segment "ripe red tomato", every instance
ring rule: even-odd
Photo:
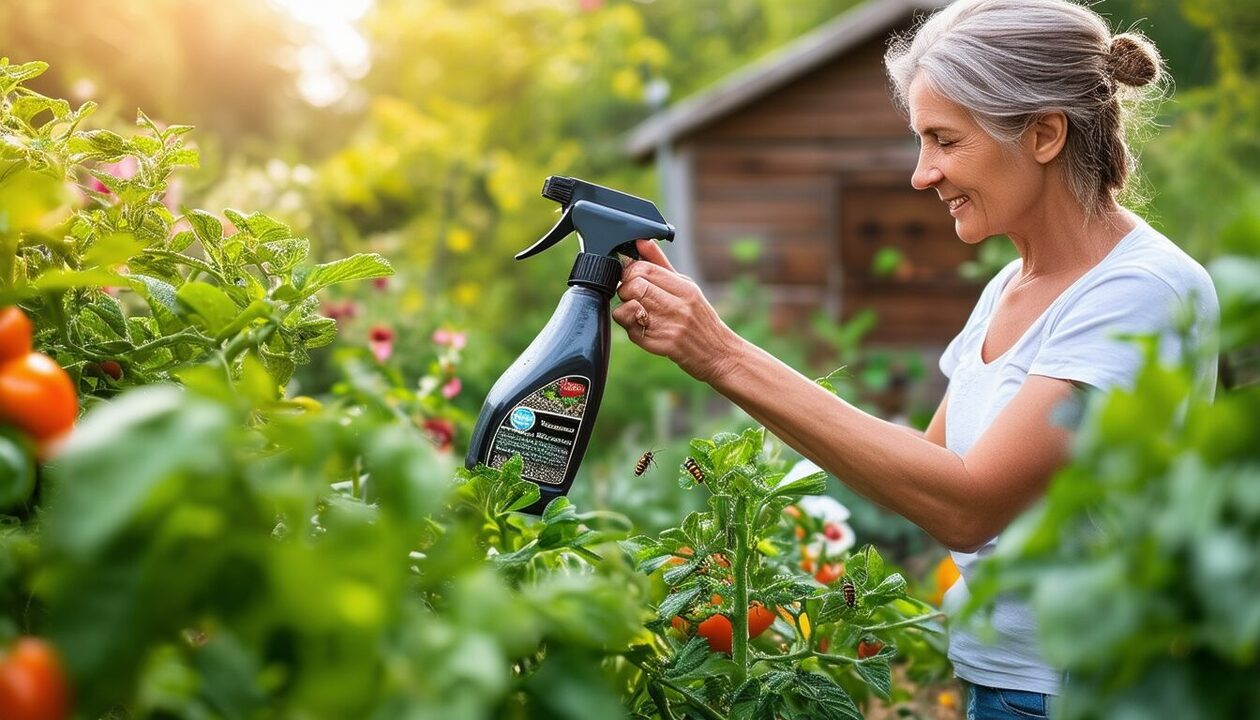
[[[721,614],[716,614],[696,625],[696,633],[707,640],[712,651],[730,654],[732,648],[732,624],[729,618]],[[748,638],[756,638],[773,624],[775,616],[773,612],[759,603],[751,603],[748,612]],[[685,634],[690,633],[690,624],[680,617],[674,617],[671,623],[676,630]],[[718,605],[721,596],[713,595],[713,603]]]
[[[106,360],[99,363],[98,366],[101,372],[114,380],[121,380],[123,373],[121,365],[115,360]]]
[[[864,638],[858,643],[857,650],[857,655],[858,659],[863,660],[877,655],[884,646],[882,642],[873,638]]]
[[[0,419],[21,429],[40,442],[53,439],[67,432],[73,425],[77,412],[77,394],[71,379],[55,361],[41,353],[31,353],[0,364]]]
[[[32,637],[22,637],[0,662],[0,716],[8,720],[65,720],[70,714],[69,685],[56,650],[48,642]]]
[[[11,306],[0,309],[0,363],[27,355],[32,351],[32,325],[29,319],[21,309],[15,306]]]

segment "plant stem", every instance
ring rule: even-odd
[[[746,678],[749,664],[748,630],[748,585],[747,581],[749,552],[748,544],[747,510],[747,498],[740,494],[736,499],[732,520],[736,536],[734,570],[734,589],[732,627],[732,657],[736,666],[732,680],[735,687],[742,685]]]
[[[628,656],[623,657],[644,672],[644,682],[650,684],[655,681],[673,690],[681,695],[686,703],[698,711],[700,715],[710,720],[727,720],[722,714],[710,706],[701,699],[694,696],[687,688],[680,686],[665,678],[656,676],[642,663],[636,661]]]
[[[917,624],[924,621],[946,617],[944,613],[938,612],[934,612],[898,621],[864,628],[864,631],[871,632],[897,628]]]
[[[647,683],[648,693],[655,705],[662,720],[674,720],[673,714],[666,697],[660,685],[653,683],[649,680]]]
[[[694,696],[689,690],[663,678],[657,678],[657,681],[682,695],[687,703],[697,710],[701,715],[710,720],[727,720],[724,716],[716,710],[709,706],[702,700]]]

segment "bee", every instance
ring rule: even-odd
[[[640,456],[636,463],[633,475],[637,477],[645,473],[650,465],[655,465],[654,456],[657,450],[649,450]]]
[[[696,483],[703,484],[705,480],[705,476],[703,471],[693,457],[687,457],[684,463],[684,468],[692,477]]]
[[[842,588],[843,596],[846,604],[850,609],[856,606],[856,590],[853,583],[847,578],[842,582]]]

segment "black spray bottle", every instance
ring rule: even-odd
[[[473,432],[465,464],[470,470],[479,463],[498,468],[515,453],[523,457],[523,477],[540,486],[540,500],[522,511],[539,515],[552,499],[567,494],[584,455],[603,395],[609,358],[611,325],[610,302],[620,281],[623,267],[616,254],[640,259],[633,243],[640,238],[673,240],[674,230],[650,201],[574,178],[553,176],[546,179],[541,196],[560,203],[564,214],[554,227],[534,245],[515,256],[518,261],[542,252],[577,231],[580,249],[568,280],[569,289],[564,293],[550,321],[493,386],[484,403]]]

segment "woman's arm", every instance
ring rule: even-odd
[[[624,302],[612,314],[636,343],[653,353],[670,357],[691,375],[712,385],[782,440],[869,499],[910,519],[949,548],[971,551],[999,533],[1020,511],[1042,494],[1050,476],[1067,459],[1070,432],[1051,421],[1052,410],[1074,396],[1070,382],[1032,375],[964,458],[944,448],[944,401],[923,437],[858,410],[727,328],[691,281],[673,272],[655,244],[640,243],[640,252],[646,260],[627,267],[619,294]]]
[[[962,457],[934,442],[934,438],[912,436],[899,426],[862,412],[750,343],[737,338],[734,349],[724,354],[726,362],[709,383],[786,443],[867,498],[910,519],[950,549],[972,551],[999,533],[1015,516],[1042,493],[1051,474],[1066,461],[1070,433],[1050,420],[1055,407],[1073,396],[1070,382],[1032,375],[967,455]],[[939,410],[933,424],[943,430],[943,412]]]

